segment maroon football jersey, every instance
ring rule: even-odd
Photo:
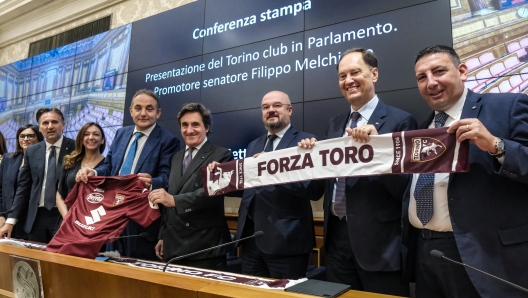
[[[149,191],[145,188],[145,184],[135,175],[124,175],[126,176],[103,177],[91,176],[86,184],[81,182],[77,183],[65,200],[65,204],[70,208],[60,228],[46,248],[47,251],[89,258],[95,258],[104,243],[113,241],[116,239],[109,239],[120,235],[129,219],[133,220],[144,227],[149,225],[161,215],[157,206],[152,206],[148,200]]]

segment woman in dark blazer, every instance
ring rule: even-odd
[[[5,212],[11,208],[18,185],[18,180],[19,170],[22,166],[24,161],[23,157],[28,147],[41,141],[44,139],[37,126],[31,124],[27,124],[18,128],[16,135],[16,149],[14,153],[5,153],[0,164],[0,212]],[[19,217],[18,222],[22,222],[14,226],[12,234],[12,238],[27,239],[27,236],[23,229],[26,215],[24,214],[23,216]],[[8,214],[4,214],[3,216],[0,216],[0,227],[4,226]]]
[[[104,160],[104,156],[102,154],[105,149],[105,135],[102,128],[98,123],[90,122],[84,125],[79,131],[76,138],[76,145],[75,149],[71,154],[64,156],[63,165],[64,168],[57,189],[56,204],[63,218],[65,217],[68,210],[64,202],[64,201],[73,188],[76,182],[75,177],[81,167],[86,167],[95,168],[103,164]]]

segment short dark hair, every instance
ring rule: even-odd
[[[132,99],[131,104],[131,106],[135,98],[136,97],[142,94],[148,95],[149,96],[155,99],[157,107],[157,109],[159,109],[161,108],[158,95],[155,94],[154,91],[147,89],[141,89],[139,90],[138,91],[137,90]]]
[[[23,150],[21,146],[20,147],[19,137],[22,132],[27,129],[31,129],[35,134],[39,142],[43,141],[44,139],[43,135],[42,134],[39,130],[38,126],[31,124],[25,124],[27,125],[20,126],[17,131],[16,136],[16,148],[12,155],[12,157],[16,157],[18,155],[23,153]]]
[[[375,55],[371,50],[367,50],[362,48],[353,48],[345,51],[341,56],[336,66],[336,68],[339,72],[339,64],[343,58],[344,57],[349,54],[354,53],[361,53],[363,62],[372,68],[377,68],[378,64],[377,59]]]
[[[211,111],[208,109],[203,105],[199,103],[187,103],[189,104],[184,104],[177,116],[179,125],[181,126],[181,118],[187,113],[193,112],[197,112],[201,115],[205,128],[209,129],[208,134],[211,133],[212,118]]]
[[[455,66],[457,66],[461,64],[460,58],[459,57],[455,50],[451,47],[443,45],[435,45],[433,46],[429,46],[419,52],[415,60],[415,64],[422,58],[426,56],[438,53],[444,53],[448,55],[452,61]]]
[[[36,116],[37,123],[39,123],[39,121],[42,115],[46,113],[51,112],[58,114],[61,118],[64,123],[64,116],[61,110],[57,108],[53,107],[53,108],[44,107],[42,108],[41,108],[37,111]]]

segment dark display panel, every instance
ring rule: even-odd
[[[294,104],[292,123],[298,128],[322,137],[330,118],[350,107],[339,91],[336,68],[341,53],[350,48],[361,47],[372,50],[378,57],[380,78],[375,89],[383,101],[413,113],[419,121],[425,119],[428,110],[417,91],[414,73],[414,57],[420,49],[433,44],[452,44],[449,2],[411,0],[405,1],[281,1],[201,0],[150,18],[134,23],[131,44],[129,81],[126,98],[127,108],[135,91],[141,88],[151,89],[160,95],[162,107],[161,125],[168,126],[179,136],[176,116],[183,103],[201,102],[213,112],[213,134],[210,138],[218,144],[236,151],[246,147],[249,142],[264,133],[259,106],[262,98],[268,91],[279,90],[287,93]],[[131,118],[125,116],[124,125],[132,124]],[[173,27],[168,25],[169,19],[173,21]],[[160,49],[160,42],[166,45]],[[247,113],[252,117],[241,116]]]

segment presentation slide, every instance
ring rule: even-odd
[[[246,147],[248,142],[265,133],[261,118],[260,101],[268,91],[279,90],[288,93],[293,104],[292,123],[299,129],[316,134],[323,139],[328,119],[350,108],[339,89],[336,66],[343,52],[350,48],[359,47],[372,50],[378,58],[380,77],[375,89],[382,100],[412,113],[420,120],[426,119],[427,109],[417,91],[414,73],[414,59],[419,50],[433,44],[452,44],[450,6],[446,1],[338,1],[244,1],[230,0],[201,0],[161,14],[133,23],[126,104],[128,106],[135,91],[141,88],[151,89],[160,96],[162,111],[161,122],[175,130],[175,134],[180,137],[176,116],[183,103],[201,102],[214,113],[211,140],[236,152]],[[130,116],[125,113],[124,125],[132,123]]]

